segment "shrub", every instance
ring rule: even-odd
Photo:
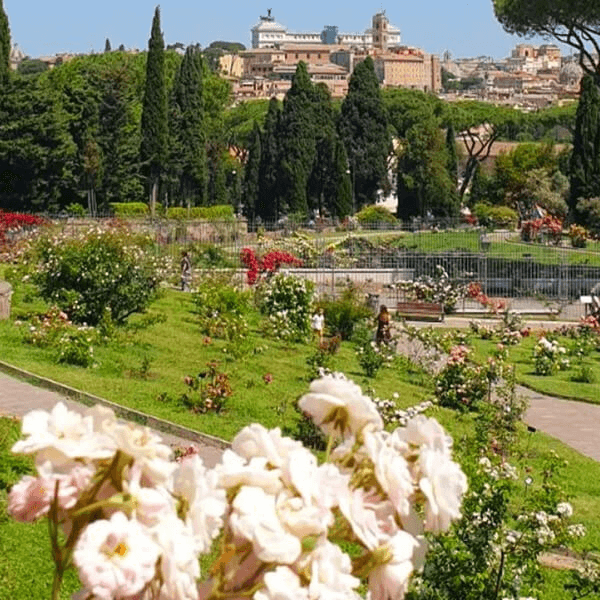
[[[585,223],[589,230],[593,231],[596,235],[600,234],[600,198],[596,198],[580,199],[576,205],[576,211],[580,222]]]
[[[466,360],[470,350],[464,346],[460,345],[452,348],[448,362],[435,378],[435,394],[439,405],[461,411],[476,410],[480,402],[484,400],[488,392],[488,380],[485,371],[480,367],[472,365]]]
[[[313,310],[314,286],[311,282],[288,275],[278,273],[267,282],[263,283],[258,292],[258,300],[260,311],[268,317],[268,328],[274,336],[289,341],[300,341],[305,339],[310,331],[310,317]]]
[[[352,337],[355,325],[360,322],[373,316],[372,310],[366,304],[364,300],[360,298],[358,290],[355,286],[350,285],[344,291],[342,295],[339,299],[326,300],[320,303],[324,311],[326,325],[329,331],[340,335],[346,341]]]
[[[36,248],[39,259],[38,269],[33,275],[33,280],[37,285],[42,296],[62,309],[74,322],[95,325],[101,321],[105,309],[110,309],[113,321],[123,323],[131,313],[144,311],[154,297],[158,282],[156,267],[147,259],[140,244],[142,240],[123,231],[110,230],[105,231],[94,231],[78,238],[58,237],[42,238]]]
[[[87,212],[85,208],[80,204],[75,202],[70,204],[65,207],[66,212],[73,216],[82,217],[86,216]]]
[[[562,220],[551,216],[538,219],[526,221],[522,223],[521,234],[522,241],[533,242],[543,242],[548,241],[556,245],[560,243],[562,239]]]
[[[185,207],[171,207],[167,209],[166,216],[168,219],[183,220],[193,219],[213,221],[227,221],[234,220],[235,216],[233,206],[229,205],[217,205],[208,207],[190,207],[189,209]]]
[[[436,265],[436,274],[433,276],[423,276],[414,281],[407,281],[399,283],[399,288],[413,299],[426,302],[442,304],[446,313],[453,311],[459,299],[466,293],[464,285],[455,283],[451,281],[447,272],[441,265]]]
[[[473,209],[473,213],[477,218],[478,222],[483,226],[488,227],[514,229],[518,222],[518,215],[516,211],[506,206],[494,206],[481,203],[477,203]]]
[[[535,371],[536,374],[546,376],[551,375],[560,370],[566,370],[569,366],[569,361],[566,357],[566,349],[559,345],[557,341],[549,341],[546,337],[542,337],[533,349],[533,355]]]
[[[302,261],[288,252],[277,250],[267,252],[262,258],[258,258],[252,248],[243,248],[240,254],[240,258],[242,262],[247,269],[247,281],[249,285],[253,285],[262,279],[271,277],[276,272],[277,272],[282,264],[286,264],[294,266],[302,266]]]
[[[355,215],[360,225],[370,225],[382,223],[396,224],[398,221],[396,217],[386,208],[382,206],[370,205],[363,208]]]
[[[576,248],[584,248],[587,243],[588,234],[587,230],[583,227],[575,224],[572,224],[569,229],[568,234],[572,246]]]
[[[108,204],[113,215],[118,218],[135,217],[143,217],[148,216],[149,212],[148,204],[141,202],[128,202],[126,203],[114,202]]]

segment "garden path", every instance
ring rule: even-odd
[[[538,392],[517,384],[517,393],[527,398],[529,405],[523,419],[526,424],[558,439],[582,454],[600,462],[600,405],[558,398]],[[441,354],[428,352],[417,339],[410,341],[406,336],[401,335],[398,347],[398,351],[416,360],[434,372],[443,366],[446,358]],[[468,326],[470,319],[448,318],[440,326],[451,327]],[[547,328],[554,326],[561,326],[561,322],[547,322],[527,321],[527,325],[534,328],[543,326]],[[423,325],[412,321],[410,325]],[[600,398],[600,385],[597,392]],[[425,322],[424,327],[431,324]]]
[[[21,417],[32,410],[37,409],[50,410],[57,402],[62,401],[71,409],[83,413],[87,407],[77,402],[67,399],[59,394],[17,379],[0,372],[0,415]],[[223,451],[207,444],[201,445],[179,437],[161,432],[155,432],[162,438],[164,442],[172,446],[188,446],[193,445],[199,448],[199,454],[207,466],[212,467],[218,463]]]

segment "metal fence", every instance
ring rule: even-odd
[[[292,252],[303,261],[302,267],[289,270],[313,281],[321,292],[337,295],[349,284],[360,286],[366,293],[390,295],[395,283],[434,274],[441,265],[453,280],[463,283],[478,282],[489,296],[544,302],[575,302],[600,281],[600,241],[590,242],[585,249],[571,248],[565,238],[560,245],[521,242],[517,233],[508,231],[490,232],[455,222],[437,222],[402,224],[379,223],[357,229],[355,223],[337,224],[321,222],[300,224],[287,222],[250,224],[243,220],[216,222],[151,220],[128,221],[134,229],[154,237],[156,252],[176,256],[184,248],[190,250],[196,267],[219,267],[242,268],[239,259],[241,248],[251,247],[259,254],[273,247]],[[57,226],[67,231],[77,232],[90,227],[90,220],[67,219],[58,221]]]

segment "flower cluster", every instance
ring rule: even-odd
[[[47,221],[40,217],[34,215],[18,213],[6,212],[0,209],[0,246],[4,245],[7,241],[8,235],[9,232],[11,236],[15,236],[25,230],[29,230],[39,226],[47,225]]]
[[[394,393],[392,399],[381,399],[376,396],[373,400],[385,424],[399,424],[404,426],[412,419],[416,416],[423,413],[434,405],[431,401],[424,401],[414,406],[403,409],[398,408],[395,401],[398,397],[398,393]]]
[[[562,219],[549,215],[542,218],[522,222],[521,235],[522,241],[533,242],[541,242],[548,241],[554,244],[560,244],[562,237],[563,223]]]
[[[564,346],[559,345],[556,340],[550,341],[545,337],[541,337],[533,350],[533,356],[535,371],[536,374],[545,376],[550,375],[558,371],[567,369],[570,364],[566,356],[567,352]]]
[[[390,367],[396,356],[396,347],[394,343],[377,344],[376,342],[371,340],[363,344],[357,344],[356,352],[359,364],[367,377],[375,377],[378,371],[383,367]]]
[[[261,258],[256,257],[253,248],[243,248],[240,255],[240,259],[247,269],[247,278],[248,284],[253,285],[258,282],[261,278],[268,278],[278,271],[279,267],[283,264],[295,266],[302,266],[302,261],[290,253],[278,250],[270,251]]]
[[[488,394],[490,382],[488,376],[496,371],[472,364],[467,360],[471,350],[462,344],[452,348],[445,366],[435,377],[435,393],[437,401],[441,406],[462,410],[474,410],[477,406]]]
[[[434,276],[424,276],[414,281],[405,281],[398,284],[399,289],[409,296],[417,300],[434,303],[442,304],[445,312],[452,312],[460,298],[464,297],[465,291],[464,286],[451,281],[449,275],[441,265],[436,265],[436,272]]]
[[[479,303],[491,313],[495,315],[507,309],[506,301],[501,299],[491,298],[484,293],[481,285],[477,282],[472,282],[467,286],[466,293],[467,297]]]
[[[84,588],[77,596],[89,600],[215,600],[225,598],[251,598],[255,600],[328,600],[332,598],[359,600],[357,590],[361,578],[367,579],[371,600],[402,599],[412,573],[423,565],[426,546],[423,533],[444,531],[461,513],[461,500],[467,488],[466,476],[451,457],[452,441],[436,421],[420,415],[388,434],[374,404],[354,383],[335,375],[314,381],[298,404],[329,436],[327,459],[322,465],[300,442],[284,437],[279,429],[268,430],[257,423],[242,429],[215,469],[207,470],[195,452],[180,454],[178,463],[170,460],[170,450],[149,430],[118,422],[112,412],[95,406],[82,417],[59,404],[49,413],[34,410],[23,419],[25,439],[16,443],[12,451],[36,456],[37,477],[26,476],[9,492],[9,514],[21,521],[33,521],[45,516],[49,519],[56,573],[54,598],[58,597],[61,575],[72,559]],[[206,582],[199,584],[199,555],[208,551],[220,533],[220,550]],[[352,559],[336,542],[353,543]],[[61,545],[60,528],[66,537]]]
[[[289,275],[278,273],[260,287],[258,301],[262,313],[268,316],[268,327],[272,336],[288,341],[299,341],[304,339],[310,331],[310,317],[313,311],[314,287],[311,282]]]
[[[93,346],[101,337],[97,329],[86,325],[74,325],[65,313],[55,306],[49,309],[44,315],[34,317],[27,323],[15,322],[25,328],[24,340],[39,347],[56,349],[56,362],[71,364],[86,367],[90,366],[94,360],[94,350]]]
[[[572,224],[568,231],[568,236],[571,242],[571,245],[575,248],[583,248],[586,246],[587,240],[589,236],[588,232],[583,226]]]

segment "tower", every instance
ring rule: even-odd
[[[388,48],[389,24],[389,20],[385,14],[385,10],[374,15],[372,20],[373,42],[374,47],[385,52]]]

